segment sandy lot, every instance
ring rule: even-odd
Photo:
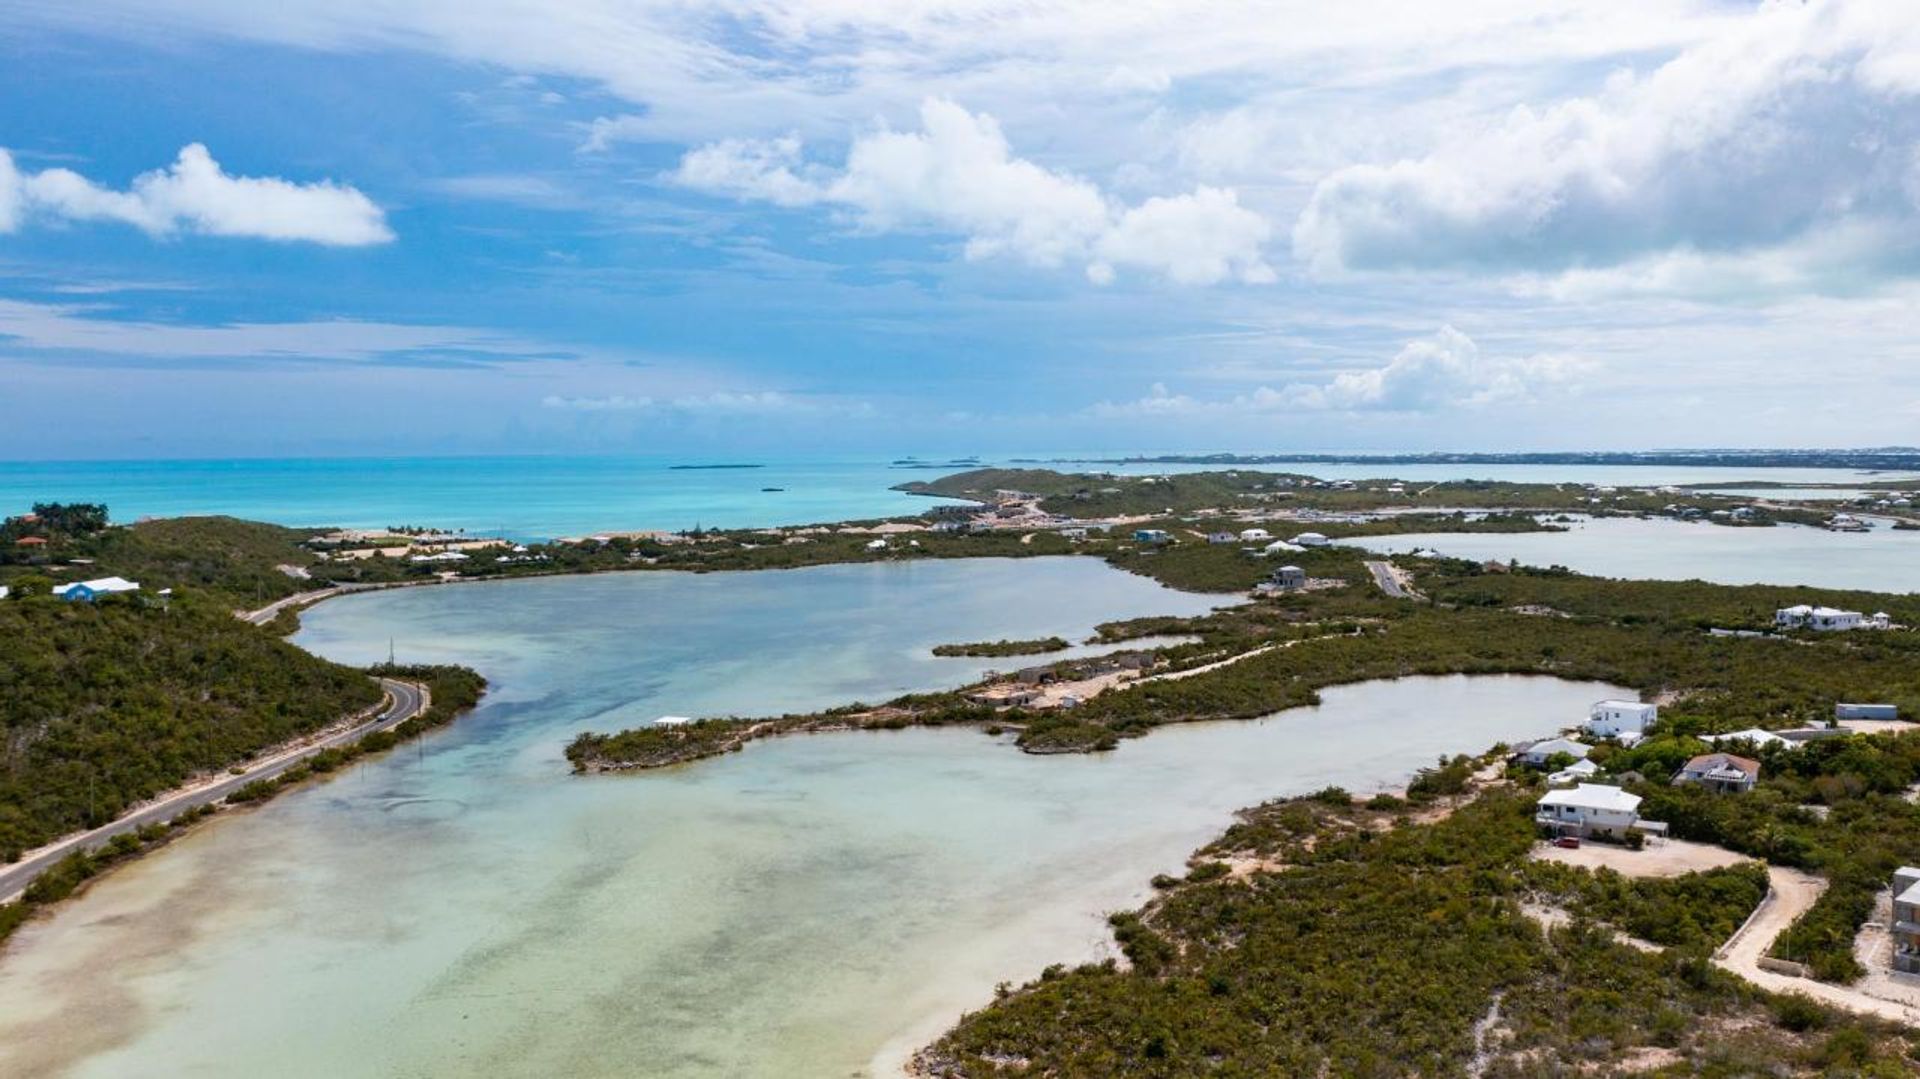
[[[1753,859],[1719,847],[1680,840],[1650,840],[1642,851],[1633,851],[1621,846],[1587,842],[1577,849],[1569,850],[1542,843],[1532,852],[1534,858],[1590,869],[1608,868],[1630,877],[1670,877],[1692,872],[1739,864]]]

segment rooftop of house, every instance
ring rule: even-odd
[[[1590,751],[1591,747],[1581,742],[1566,738],[1551,738],[1523,744],[1517,747],[1519,752],[1530,755],[1549,756],[1564,752],[1578,758],[1585,758]]]
[[[1704,774],[1725,773],[1731,778],[1735,773],[1751,778],[1758,778],[1762,767],[1758,761],[1728,753],[1717,752],[1697,756],[1689,760],[1683,768],[1683,772]]]
[[[1631,813],[1635,812],[1642,801],[1640,797],[1629,793],[1618,787],[1602,784],[1582,783],[1568,789],[1551,791],[1540,799],[1539,807],[1567,807],[1604,810]]]

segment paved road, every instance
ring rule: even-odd
[[[106,825],[78,835],[16,864],[0,867],[0,901],[14,897],[45,869],[77,850],[92,850],[119,834],[130,832],[148,824],[164,822],[184,811],[218,801],[251,781],[272,778],[320,751],[354,742],[370,733],[391,728],[425,710],[430,702],[424,687],[415,683],[383,678],[379,681],[388,695],[387,703],[374,718],[299,748],[267,758],[238,775],[226,776],[216,783],[146,805]]]
[[[1392,564],[1384,561],[1368,561],[1364,563],[1371,573],[1377,586],[1388,596],[1396,598],[1408,598],[1409,594],[1402,586]]]

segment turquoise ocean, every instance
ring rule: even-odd
[[[379,527],[417,525],[534,539],[615,530],[758,527],[861,519],[917,513],[932,502],[890,488],[974,467],[1051,467],[1137,474],[1195,470],[1199,465],[1050,463],[1127,456],[1123,451],[957,458],[929,457],[911,467],[884,456],[781,456],[722,459],[675,456],[557,456],[169,459],[134,461],[0,461],[0,515],[23,512],[37,501],[105,502],[117,522],[152,516],[224,514],[297,526]],[[1848,470],[1703,468],[1683,466],[1576,466],[1421,464],[1267,465],[1274,470],[1301,471],[1331,479],[1392,476],[1412,481],[1472,479],[1613,484],[1711,483],[1733,485],[1749,480],[1866,484],[1882,478]]]

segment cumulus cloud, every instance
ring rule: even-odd
[[[1573,356],[1546,353],[1516,358],[1486,358],[1472,339],[1451,326],[1442,326],[1435,334],[1408,342],[1390,361],[1380,367],[1344,372],[1323,383],[1293,383],[1277,389],[1265,386],[1225,400],[1204,400],[1170,392],[1164,384],[1155,384],[1147,396],[1130,402],[1103,402],[1090,410],[1094,416],[1105,418],[1340,411],[1428,412],[1532,401],[1548,393],[1574,388],[1580,376],[1591,369],[1591,363]]]
[[[806,163],[799,138],[719,141],[688,152],[670,178],[690,188],[790,207],[824,205],[850,212],[861,226],[877,231],[928,229],[963,235],[968,259],[1011,257],[1044,268],[1078,263],[1095,283],[1112,282],[1119,267],[1144,270],[1183,284],[1268,283],[1276,277],[1261,253],[1271,229],[1264,217],[1242,206],[1231,190],[1201,187],[1188,194],[1152,198],[1134,207],[1122,206],[1089,181],[1049,169],[1014,154],[996,120],[945,100],[929,99],[922,103],[920,131],[879,130],[855,139],[841,168]]]
[[[50,168],[36,173],[21,171],[5,149],[0,149],[0,233],[13,232],[34,218],[62,221],[110,221],[131,225],[157,238],[187,233],[315,243],[332,246],[365,246],[393,240],[381,209],[357,189],[328,180],[302,184],[274,177],[236,177],[225,172],[201,143],[184,146],[171,166],[142,174],[124,191],[104,187],[67,168]]]
[[[1725,256],[1773,258],[1828,248],[1828,234],[1871,232],[1872,244],[1851,252],[1880,274],[1920,272],[1920,201],[1914,168],[1920,141],[1920,24],[1907,4],[1865,0],[1815,0],[1805,4],[1767,4],[1733,29],[1694,45],[1643,77],[1621,71],[1599,93],[1538,110],[1520,106],[1495,128],[1452,141],[1424,157],[1338,169],[1319,183],[1293,230],[1294,251],[1319,271],[1481,266],[1540,273],[1581,272],[1680,255],[1662,267],[1671,276],[1692,268],[1709,274]],[[1797,276],[1821,277],[1818,265]]]

